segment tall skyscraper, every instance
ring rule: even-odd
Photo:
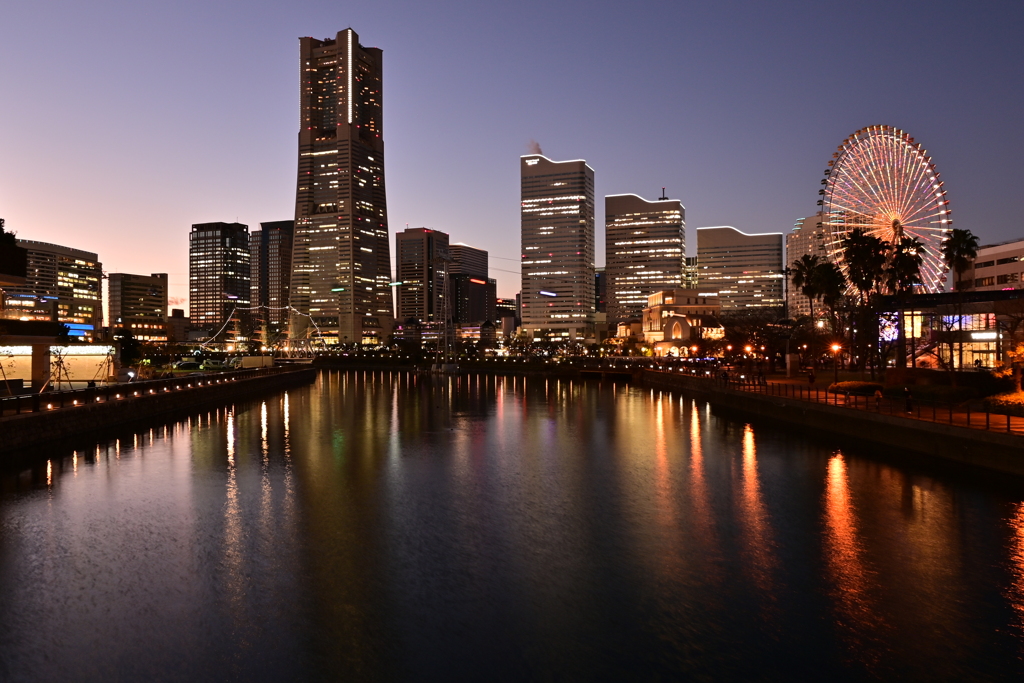
[[[249,241],[248,226],[237,223],[213,222],[193,225],[190,235],[189,262],[190,298],[189,302],[191,323],[193,327],[209,330],[211,334],[216,334],[229,319],[235,309],[243,309],[236,318],[239,322],[237,329],[228,330],[229,338],[237,338],[247,325],[251,290]],[[218,341],[227,341],[226,337],[218,337]]]
[[[301,119],[290,304],[301,313],[291,317],[293,339],[311,335],[311,319],[328,342],[356,343],[381,341],[389,333],[392,320],[391,272],[384,172],[384,148],[382,134],[382,50],[363,47],[353,29],[345,29],[331,39],[319,40],[307,37],[300,39]]]
[[[108,301],[109,323],[111,327],[129,330],[139,341],[167,341],[168,274],[139,275],[123,273],[110,273],[108,279]]]
[[[57,297],[57,320],[68,326],[72,339],[92,342],[103,323],[102,296],[102,267],[97,254],[63,246],[28,240],[19,240],[16,245],[27,250],[27,264],[25,284],[3,287],[10,295],[30,295],[36,297]]]
[[[783,303],[783,242],[782,233],[747,234],[728,226],[697,228],[699,288],[702,295],[718,295],[722,311],[769,307],[781,307]]]
[[[789,268],[804,255],[813,255],[824,261],[828,260],[826,248],[826,235],[821,223],[823,214],[819,213],[815,215],[797,220],[792,231],[786,235],[786,249],[785,266]],[[810,305],[806,297],[801,293],[800,288],[793,287],[791,283],[787,283],[786,293],[788,316],[793,319],[803,316],[810,315]]]
[[[445,280],[447,276],[450,257],[449,248],[449,234],[426,228],[410,228],[396,235],[397,263],[397,276],[400,283],[397,287],[397,320],[403,323],[410,317],[422,322],[441,322]]]
[[[656,292],[682,287],[685,264],[685,209],[679,200],[648,201],[634,194],[605,196],[607,304],[608,322],[615,323],[641,317],[650,295]]]
[[[487,279],[489,274],[488,261],[488,252],[462,243],[457,243],[449,245],[449,250],[451,257],[451,263],[449,269],[451,275],[463,274],[482,279]]]
[[[535,337],[576,339],[592,333],[595,316],[594,170],[583,160],[555,162],[537,153],[521,157],[521,211],[522,327]]]
[[[251,280],[251,301],[253,309],[254,332],[262,333],[265,326],[268,334],[282,332],[288,321],[288,303],[291,269],[294,221],[262,222],[260,230],[252,231],[249,236]]]

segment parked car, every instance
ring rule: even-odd
[[[178,361],[172,365],[172,368],[177,371],[196,371],[201,369],[200,363],[193,361]]]
[[[227,366],[225,362],[221,360],[207,359],[202,362],[201,369],[204,370],[223,370],[227,368]]]

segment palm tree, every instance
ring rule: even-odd
[[[870,294],[880,288],[887,259],[887,246],[884,241],[860,228],[855,228],[842,242],[849,281],[857,289],[859,296],[857,322],[857,344],[862,362],[866,365],[867,359],[871,358],[871,375],[873,380],[877,363],[877,320],[873,321],[869,303]]]
[[[858,290],[863,305],[865,303],[870,292],[877,289],[882,279],[886,263],[886,245],[884,241],[860,228],[856,228],[843,240],[844,258],[850,283]]]
[[[902,303],[902,295],[911,292],[914,285],[920,283],[920,269],[925,251],[924,245],[915,237],[899,236],[892,244],[883,278],[887,287],[896,297],[899,314],[897,363],[898,361],[901,374],[906,366],[906,318]]]
[[[808,298],[810,310],[810,316],[813,322],[814,314],[814,301],[820,294],[817,284],[815,274],[822,261],[818,256],[805,254],[793,263],[792,272],[792,285],[800,289],[802,294]]]
[[[979,245],[978,239],[970,230],[960,229],[953,229],[942,243],[942,256],[945,264],[955,272],[956,276],[955,290],[959,292],[962,288],[962,274],[971,267],[972,263],[977,256]]]
[[[836,313],[836,308],[843,296],[847,284],[846,279],[841,270],[834,262],[826,261],[818,264],[813,276],[817,290],[823,302],[829,307],[832,320],[833,333],[837,332]]]
[[[962,275],[972,264],[977,255],[979,244],[978,238],[969,230],[959,229],[952,229],[942,244],[942,256],[945,264],[956,273],[955,291],[960,292],[963,288]],[[957,322],[960,333],[962,334],[963,324],[963,317],[962,304],[958,299],[957,304]],[[963,344],[962,339],[958,344],[958,366],[961,370],[963,366]],[[955,373],[952,379],[955,383]]]

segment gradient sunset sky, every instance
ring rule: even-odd
[[[945,181],[956,227],[969,228],[987,243],[1023,237],[1018,167],[1024,146],[1024,40],[1024,3],[1016,2],[341,2],[54,0],[5,4],[0,21],[0,215],[19,237],[96,251],[108,272],[170,272],[172,301],[187,300],[188,233],[192,223],[237,220],[250,225],[293,217],[298,123],[298,37],[326,38],[351,25],[364,44],[384,49],[386,173],[391,230],[427,226],[489,251],[501,297],[519,291],[519,157],[534,139],[555,160],[585,158],[596,171],[598,265],[603,265],[603,195],[632,192],[653,200],[664,186],[687,207],[688,253],[696,254],[695,227],[729,224],[747,232],[788,232],[797,218],[814,213],[821,174],[837,145],[858,128],[883,123],[905,129],[928,149]]]

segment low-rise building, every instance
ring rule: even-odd
[[[1019,289],[1024,288],[1024,238],[1012,241],[980,246],[971,267],[962,274],[962,288],[980,291],[993,291]],[[951,275],[952,285],[956,285],[956,273]]]
[[[643,312],[643,341],[652,345],[656,355],[691,356],[691,346],[718,340],[724,338],[724,330],[718,319],[722,308],[716,297],[704,295],[695,289],[673,289],[654,293],[648,297],[648,303]]]

